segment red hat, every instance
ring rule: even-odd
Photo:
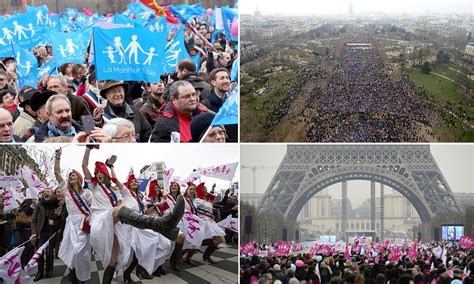
[[[95,163],[95,167],[94,174],[97,172],[101,172],[106,175],[109,179],[111,179],[110,175],[106,166],[104,163],[98,161]]]
[[[128,174],[127,180],[124,184],[128,189],[129,187],[129,186],[133,180],[137,180],[135,176],[133,175],[135,174],[130,174],[129,176]]]
[[[149,196],[155,198],[157,197],[157,195],[154,189],[154,188],[156,185],[160,188],[159,193],[158,195],[162,197],[163,195],[163,194],[157,180],[156,179],[152,179],[154,180],[150,181],[149,192]]]
[[[71,173],[75,173],[79,178],[81,188],[83,185],[83,178],[81,174],[77,171],[76,170],[72,170],[68,175],[68,178]],[[70,189],[69,187],[69,183],[68,185],[68,189]]]
[[[204,194],[205,183],[203,182],[199,184],[196,188],[196,194],[197,198],[202,199],[207,199],[207,197],[205,193]]]

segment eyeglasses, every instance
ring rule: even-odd
[[[4,124],[0,124],[0,129],[2,129],[7,126],[10,127],[14,126],[13,125],[13,122],[8,122]]]
[[[115,137],[111,140],[114,141],[119,141],[128,140],[137,141],[139,138],[139,134],[132,133],[128,133],[124,135],[119,137]]]

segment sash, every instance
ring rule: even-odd
[[[168,195],[169,198],[168,198],[172,203],[175,207],[176,204],[176,201],[174,197],[172,195]]]
[[[191,212],[196,215],[197,215],[198,210],[194,204],[194,202],[190,199],[187,197],[183,196],[185,200],[188,204],[191,209]]]
[[[76,191],[69,190],[70,195],[73,201],[78,208],[81,212],[83,214],[86,216],[89,216],[90,212],[90,210],[87,205],[83,200],[79,193]]]
[[[93,106],[94,110],[96,108],[100,105],[100,102],[97,96],[93,92],[89,91],[82,96]]]
[[[111,203],[112,207],[116,207],[117,205],[117,197],[115,193],[111,189],[104,186],[103,184],[99,183],[99,185],[103,191],[107,196],[109,199]]]
[[[214,217],[213,213],[209,211],[204,209],[199,208],[197,209],[198,215],[199,216],[203,216],[210,217],[208,218],[214,219]]]
[[[134,197],[138,204],[140,212],[143,214],[144,214],[144,205],[141,201],[139,197],[140,196],[136,194],[136,193],[129,189],[129,191],[133,197]]]

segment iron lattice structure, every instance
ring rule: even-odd
[[[354,180],[368,180],[383,184],[396,190],[406,197],[416,209],[423,223],[428,222],[437,214],[443,212],[460,212],[453,193],[439,168],[430,151],[429,145],[288,145],[286,154],[264,195],[258,213],[281,213],[289,223],[294,221],[303,207],[312,196],[331,185],[345,181]]]

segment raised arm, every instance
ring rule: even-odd
[[[83,158],[82,165],[82,167],[85,179],[88,180],[90,180],[92,177],[91,173],[88,168],[90,154],[91,148],[90,149],[87,145],[86,148]]]
[[[60,158],[62,153],[62,149],[60,148],[55,151],[55,155],[54,172],[55,176],[58,183],[60,184],[65,181],[64,180],[61,174],[60,163]]]
[[[109,166],[111,173],[112,180],[114,180],[116,185],[119,189],[120,190],[124,189],[123,188],[123,185],[117,178],[114,168],[114,166],[113,165],[109,165]]]

